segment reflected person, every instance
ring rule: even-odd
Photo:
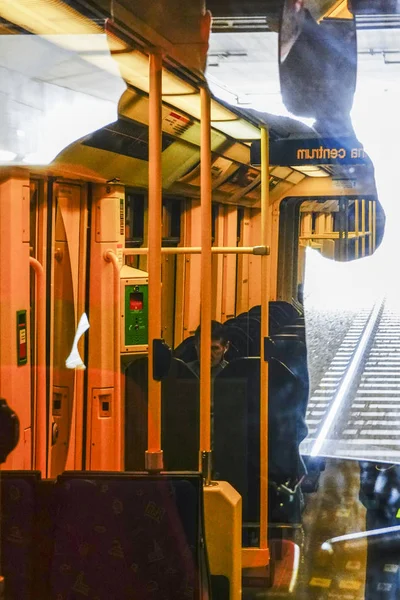
[[[211,379],[214,380],[217,375],[226,367],[228,363],[225,359],[225,355],[229,348],[229,342],[226,337],[223,325],[219,321],[211,320],[211,345],[210,349],[211,355]],[[200,339],[201,329],[199,324],[195,332],[195,346],[198,358],[194,361],[188,363],[188,367],[200,378]]]
[[[280,72],[282,95],[286,107],[295,115],[316,118],[314,127],[319,134],[331,137],[339,135],[354,136],[350,115],[356,82],[356,38],[354,22],[350,19],[324,19],[318,24],[307,7],[307,0],[286,0],[283,11],[280,35]]]

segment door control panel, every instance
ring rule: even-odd
[[[147,352],[148,346],[148,273],[127,266],[123,266],[121,270],[121,353],[140,353]]]

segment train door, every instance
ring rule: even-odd
[[[162,258],[162,336],[165,341],[170,347],[174,347],[174,332],[175,328],[174,321],[176,291],[176,275],[177,255],[165,253]],[[163,198],[162,219],[162,241],[163,247],[170,248],[176,247],[180,244],[181,238],[181,207],[182,201],[174,198]]]
[[[45,289],[45,277],[47,257],[47,193],[48,189],[47,182],[42,179],[36,179],[30,178],[30,205],[29,218],[30,240],[30,261],[37,261],[37,267],[40,273],[35,269],[30,269],[29,289],[30,299],[29,337],[30,349],[29,355],[31,368],[30,405],[34,421],[33,431],[29,441],[33,459],[32,466],[42,471],[44,476],[46,475],[47,455],[47,378],[48,372],[46,368],[46,307],[47,299]]]
[[[54,187],[54,231],[53,242],[54,246],[52,270],[54,297],[51,315],[52,321],[52,355],[53,375],[50,398],[51,439],[50,458],[50,476],[54,476],[66,468],[81,468],[82,423],[78,421],[83,412],[83,371],[67,369],[65,362],[71,350],[75,333],[79,319],[85,308],[86,266],[87,199],[85,187],[77,184],[56,183]]]
[[[31,252],[44,267],[46,296],[46,363],[48,367],[46,374],[46,395],[49,399],[48,406],[48,475],[54,477],[65,469],[82,467],[82,423],[76,423],[83,411],[83,372],[67,369],[65,363],[71,349],[78,320],[85,308],[87,201],[86,185],[53,181],[46,182],[37,180],[31,182]],[[37,331],[38,314],[34,299],[39,297],[34,292],[35,282],[31,276],[31,338],[33,363],[39,351]],[[40,400],[33,384],[32,397],[36,413]]]

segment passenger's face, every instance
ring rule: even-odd
[[[224,356],[229,347],[229,341],[225,345],[222,340],[211,340],[211,367],[217,366],[224,358]],[[196,348],[199,359],[200,357],[200,343],[196,343]]]
[[[227,347],[221,340],[212,340],[211,347],[211,365],[212,367],[216,366],[223,360]]]

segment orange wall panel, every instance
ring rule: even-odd
[[[113,443],[116,437],[116,415],[113,409],[114,393],[114,373],[116,367],[121,372],[121,365],[114,365],[114,311],[116,307],[113,289],[113,281],[114,273],[112,264],[104,259],[104,255],[107,250],[113,250],[119,257],[121,266],[123,259],[122,252],[125,240],[124,219],[125,190],[122,186],[95,185],[93,192],[92,227],[89,296],[89,312],[88,316],[90,324],[89,335],[88,377],[87,452],[86,468],[94,469],[113,470],[118,469],[119,459],[115,454]],[[99,391],[106,389],[110,404],[110,415],[106,416],[99,414]]]
[[[31,427],[31,406],[30,397],[31,367],[29,363],[29,288],[30,276],[29,253],[29,239],[27,233],[29,229],[29,200],[30,196],[29,179],[23,173],[0,182],[0,249],[1,253],[0,270],[0,395],[5,398],[18,415],[20,422],[21,439],[17,447],[8,458],[4,468],[21,469],[31,466],[30,453],[25,450],[24,431]],[[27,363],[19,367],[17,359],[17,311],[27,310],[26,352]]]

